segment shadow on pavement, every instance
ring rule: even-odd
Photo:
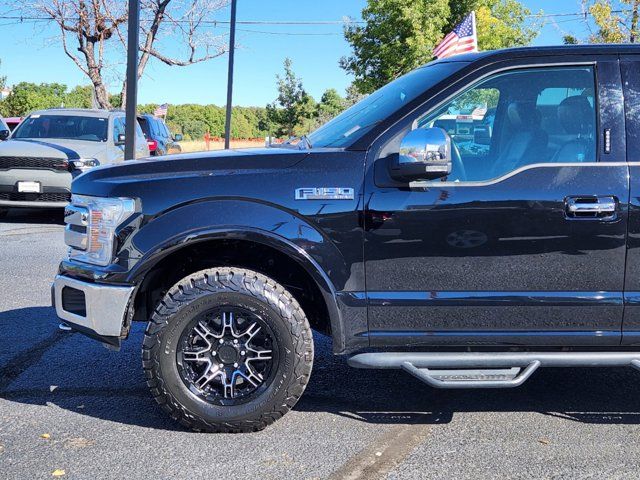
[[[365,422],[379,424],[397,424],[416,423],[441,424],[450,422],[457,412],[535,412],[578,422],[600,424],[640,424],[640,398],[637,394],[640,383],[640,374],[632,369],[541,369],[523,387],[506,390],[435,390],[401,371],[356,370],[348,367],[345,358],[332,356],[330,339],[317,334],[314,372],[305,394],[294,410],[301,412],[327,412]],[[55,315],[42,307],[0,313],[0,325],[14,331],[14,343],[1,342],[0,347],[11,349],[0,365],[0,397],[12,402],[39,405],[50,403],[78,414],[120,423],[159,429],[182,430],[154,402],[147,390],[141,368],[140,347],[144,330],[144,324],[136,324],[129,340],[124,342],[122,352],[112,352],[77,333],[63,333],[50,327]],[[46,328],[47,336],[26,349],[21,345],[19,332],[24,339],[30,337],[29,329]],[[21,317],[28,319],[28,330],[17,320]]]

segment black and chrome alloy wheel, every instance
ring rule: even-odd
[[[154,398],[171,417],[194,430],[216,432],[244,432],[261,430],[278,419],[293,407],[303,393],[311,373],[313,361],[313,342],[309,323],[297,300],[281,285],[265,275],[243,268],[221,267],[201,271],[185,277],[170,289],[156,308],[147,326],[143,344],[143,366],[148,385]]]
[[[274,348],[274,336],[268,324],[256,314],[245,309],[235,307],[228,307],[208,311],[195,318],[192,326],[184,331],[181,338],[181,347],[177,354],[177,362],[182,380],[193,393],[206,401],[222,405],[231,405],[241,403],[258,394],[269,385],[277,368],[278,360],[278,350]]]

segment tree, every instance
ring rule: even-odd
[[[13,87],[10,95],[0,103],[3,115],[10,116],[23,116],[35,110],[59,107],[65,104],[65,100],[67,87],[65,85],[56,83],[48,84],[38,84],[26,82],[20,82]]]
[[[345,107],[349,107],[357,103],[366,97],[366,95],[359,92],[357,87],[353,82],[346,90]]]
[[[471,11],[476,10],[479,49],[492,49],[529,44],[537,33],[535,26],[525,27],[524,22],[530,11],[516,0],[369,0],[362,12],[365,25],[347,25],[344,33],[353,50],[351,55],[340,60],[341,67],[355,76],[354,84],[360,93],[370,93],[396,78],[433,59],[433,48]]]
[[[301,79],[297,77],[293,71],[291,59],[286,58],[284,62],[284,76],[276,75],[277,81],[278,96],[275,102],[267,105],[267,120],[263,126],[265,126],[270,129],[275,127],[275,135],[290,137],[297,133],[306,133],[304,124],[313,118],[315,109],[315,102],[307,93],[304,88]]]
[[[126,31],[128,17],[127,2],[120,0],[7,0],[26,16],[40,15],[55,21],[59,28],[61,45],[65,53],[89,79],[94,87],[97,104],[103,108],[111,108],[112,104],[105,78],[114,75],[122,77],[122,67],[126,49]],[[149,61],[153,58],[169,66],[185,66],[205,61],[221,55],[228,50],[221,37],[213,35],[205,27],[215,13],[227,4],[227,0],[141,0],[141,34],[140,55],[137,77],[141,78]],[[126,106],[126,80],[122,80],[120,106]],[[165,49],[163,43],[171,45],[171,54]],[[168,40],[172,37],[178,37],[180,41]],[[173,55],[177,47],[180,51]]]
[[[320,125],[325,123],[333,118],[343,111],[346,107],[346,100],[340,95],[336,89],[331,88],[326,90],[323,94],[320,101],[317,106],[317,114],[318,124]]]
[[[589,43],[635,43],[639,41],[640,0],[622,0],[618,1],[602,0],[588,1],[590,0],[583,0],[583,10],[591,15],[597,29],[594,32],[589,21],[585,20],[591,33],[588,39]]]
[[[77,86],[65,95],[65,99],[64,103],[66,107],[71,108],[92,108],[93,104],[93,88],[89,85],[84,86]]]

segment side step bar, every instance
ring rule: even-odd
[[[540,367],[617,367],[630,366],[640,370],[640,352],[492,352],[444,352],[440,353],[426,352],[410,353],[380,352],[358,354],[349,358],[348,363],[351,367],[373,369],[402,369],[435,388],[504,388],[517,387],[523,383]]]

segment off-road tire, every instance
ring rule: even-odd
[[[246,269],[230,267],[222,267],[200,271],[182,279],[171,288],[157,306],[147,326],[143,343],[143,368],[151,393],[160,406],[175,420],[196,431],[219,432],[229,433],[259,431],[279,419],[297,403],[304,391],[311,373],[313,361],[313,348],[312,333],[305,314],[296,300],[284,287],[265,275]],[[238,304],[244,308],[261,309],[276,337],[280,355],[275,377],[267,389],[255,398],[242,405],[221,406],[206,402],[195,395],[186,387],[179,374],[176,359],[177,340],[194,316],[212,306]]]

